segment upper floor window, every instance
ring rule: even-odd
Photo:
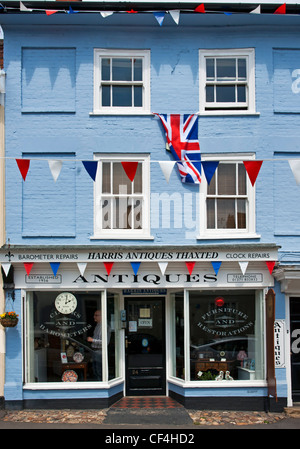
[[[149,172],[150,161],[148,156],[135,155],[131,156],[117,155],[98,156],[100,168],[95,184],[95,238],[129,238],[133,239],[144,238],[149,238],[150,227],[149,208],[150,187]],[[133,181],[130,181],[122,166],[122,162],[137,162],[137,167]]]
[[[95,49],[94,56],[94,113],[111,113],[115,114],[146,113],[150,113],[150,50],[125,50]]]
[[[249,238],[258,237],[255,233],[255,187],[252,186],[248,178],[243,161],[254,158],[248,155],[223,155],[203,156],[202,160],[219,160],[219,165],[209,185],[203,175],[200,191],[200,209],[202,212],[200,218],[200,238]]]
[[[255,60],[254,49],[229,49],[225,50],[200,50],[199,58],[200,66],[199,78],[200,82],[200,113],[211,114],[221,113],[225,114],[250,113],[255,113]]]

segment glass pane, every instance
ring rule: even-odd
[[[241,103],[243,102],[244,104],[246,101],[246,86],[237,86],[237,101]]]
[[[126,174],[124,169],[121,163],[119,162],[114,162],[113,165],[113,194],[120,195],[120,194],[125,195],[131,194],[132,192],[132,186],[131,182]]]
[[[206,78],[209,79],[214,79],[215,77],[215,60],[213,59],[207,58],[206,61]]]
[[[246,79],[247,75],[246,66],[246,59],[238,59],[238,79]]]
[[[134,187],[134,193],[142,193],[142,163],[138,163],[137,169],[136,172],[133,183]]]
[[[102,165],[102,193],[111,193],[111,184],[110,167],[110,163],[105,163],[105,161]]]
[[[184,295],[182,291],[172,295],[172,303],[174,312],[172,315],[172,330],[171,328],[172,336],[172,360],[171,375],[180,379],[184,379],[184,372],[185,374],[184,365],[184,302],[183,304]]]
[[[133,221],[133,225],[134,229],[142,229],[142,199],[134,199],[133,202],[133,218],[132,216]]]
[[[119,316],[118,295],[114,293],[107,292],[107,325],[110,329],[111,333],[110,341],[108,345],[108,379],[110,380],[120,376],[120,349],[118,343],[119,339],[120,327],[120,320],[116,318]]]
[[[132,63],[131,59],[118,59],[114,58],[113,60],[112,58],[112,80],[115,81],[132,81]]]
[[[226,373],[230,380],[256,379],[263,378],[263,372],[259,373],[263,364],[263,350],[260,340],[261,329],[259,323],[263,322],[260,301],[256,300],[254,292],[245,290],[225,291],[214,292],[189,291],[190,351],[190,380],[195,381],[215,381],[217,377],[226,380]]]
[[[110,94],[110,86],[102,86],[102,106],[109,106],[111,105]]]
[[[235,85],[220,85],[216,86],[216,101],[222,103],[235,103],[236,100],[235,95]]]
[[[238,164],[238,194],[241,195],[245,195],[247,194],[246,183],[246,170],[244,164]]]
[[[246,227],[246,200],[244,199],[240,199],[238,200],[237,201],[237,215],[238,225],[238,229],[245,229]]]
[[[216,180],[217,174],[216,176],[217,171],[218,170],[216,170],[211,180],[209,186],[208,184],[207,191],[208,195],[215,195],[216,193]]]
[[[134,68],[134,81],[142,81],[142,59],[135,59],[133,60]]]
[[[140,107],[144,106],[142,104],[142,86],[134,86],[134,106],[136,107]]]
[[[206,86],[206,102],[214,102],[214,86]]]
[[[132,87],[130,86],[112,86],[113,92],[113,106],[125,107],[129,107],[132,106]]]
[[[235,195],[236,193],[236,164],[219,164],[218,169],[218,194],[221,195]]]
[[[207,199],[207,228],[210,229],[215,229],[215,200],[213,199]]]
[[[236,228],[235,217],[235,200],[233,199],[218,199],[217,202],[217,228],[220,229],[234,229]]]
[[[129,220],[132,207],[131,206],[131,202],[130,198],[126,197],[121,197],[123,198],[115,198],[114,201],[114,217],[113,228],[116,229],[131,229],[132,225],[130,221]]]
[[[110,62],[111,62],[109,58],[102,58],[101,63],[102,70],[101,75],[101,79],[104,80],[110,80]]]
[[[236,78],[236,59],[232,58],[222,58],[216,60],[217,66],[217,79],[231,78],[234,79]]]
[[[111,229],[112,218],[111,211],[112,211],[111,204],[112,199],[104,199],[106,198],[102,199],[102,229]]]

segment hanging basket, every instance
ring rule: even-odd
[[[18,323],[18,314],[17,316],[15,312],[5,312],[4,314],[0,315],[0,324],[4,327],[15,327]]]

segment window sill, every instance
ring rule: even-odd
[[[267,382],[264,380],[237,380],[229,381],[225,380],[219,381],[185,381],[171,376],[168,380],[169,383],[177,385],[183,388],[239,388],[244,387],[249,388],[253,387],[254,388],[260,387],[264,388],[267,387]]]
[[[154,114],[149,111],[123,111],[117,110],[115,111],[94,111],[89,113],[89,116],[154,116],[152,115]]]
[[[97,234],[90,237],[90,240],[154,240],[154,237],[150,235],[140,235],[136,234],[132,235],[124,235],[126,234],[120,235],[102,235],[104,234],[98,235]]]
[[[70,389],[74,390],[85,389],[109,389],[125,381],[121,378],[117,378],[107,382],[103,381],[95,382],[91,381],[89,382],[68,382],[68,385],[66,385],[66,382],[52,382],[28,383],[23,386],[23,390],[63,390]]]
[[[197,236],[196,239],[199,240],[220,240],[239,239],[260,239],[261,235],[260,234],[252,233],[249,233],[245,234],[206,234],[202,236]]]
[[[216,110],[212,111],[200,111],[198,112],[198,116],[252,116],[257,117],[255,116],[260,116],[259,112],[243,110],[244,111],[234,110]]]

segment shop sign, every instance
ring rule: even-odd
[[[263,275],[260,273],[254,273],[248,274],[242,275],[244,274],[235,273],[237,274],[229,274],[227,275],[227,279],[228,283],[261,283],[263,280]]]
[[[275,363],[275,368],[284,368],[285,366],[285,353],[284,346],[285,324],[285,320],[276,320],[274,323],[274,341]]]
[[[237,336],[244,333],[249,331],[252,327],[254,323],[249,318],[247,314],[234,307],[228,306],[222,307],[217,307],[210,310],[202,315],[200,321],[196,324],[201,330],[213,336],[220,337],[228,337]]]
[[[124,296],[137,295],[166,295],[167,293],[167,289],[123,289],[123,294]]]
[[[36,274],[30,275],[32,274],[28,275],[25,275],[25,283],[28,284],[61,284],[62,282],[62,276],[59,274],[55,276],[56,275],[46,274]]]

